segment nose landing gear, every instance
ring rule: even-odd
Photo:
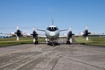
[[[53,47],[55,47],[54,43],[52,42]]]

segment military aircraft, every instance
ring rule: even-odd
[[[52,25],[49,26],[45,29],[47,30],[38,29],[36,30],[45,32],[45,36],[42,36],[35,31],[35,27],[33,27],[33,33],[31,34],[26,34],[19,30],[19,26],[17,26],[17,31],[16,32],[6,33],[2,33],[0,34],[12,35],[16,35],[17,37],[17,41],[19,41],[19,37],[22,36],[29,36],[33,37],[33,43],[38,44],[38,39],[41,38],[45,38],[46,43],[50,42],[48,41],[52,42],[53,47],[54,45],[53,41],[54,42],[56,40],[58,40],[58,38],[66,38],[67,39],[66,43],[69,44],[73,43],[72,42],[72,36],[77,36],[77,35],[72,33],[72,27],[70,27],[70,32],[69,30],[68,34],[61,36],[60,37],[60,32],[63,31],[65,31],[69,29],[59,30],[59,28],[57,26],[53,25],[53,18],[52,20]],[[92,35],[92,33],[88,32],[88,26],[86,26],[86,29],[83,34],[82,32],[82,35],[85,36],[87,41],[88,41],[88,35]],[[99,33],[102,34],[104,33]],[[93,35],[95,35],[94,33]],[[80,36],[79,34],[78,36]]]

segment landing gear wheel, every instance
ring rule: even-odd
[[[68,41],[65,43],[68,44]]]
[[[70,41],[66,41],[68,42],[65,44],[70,44],[71,45]]]
[[[68,40],[66,44],[69,44],[69,42]]]
[[[35,44],[38,44],[38,41],[35,41]]]

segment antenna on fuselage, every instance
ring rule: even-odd
[[[53,17],[52,19],[52,26],[53,24]]]

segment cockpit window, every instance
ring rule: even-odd
[[[55,31],[59,29],[56,27],[48,27],[47,30],[51,31]]]

